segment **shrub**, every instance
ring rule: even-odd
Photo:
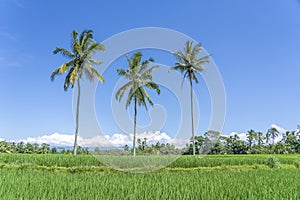
[[[280,164],[279,160],[274,156],[269,156],[267,159],[266,165],[270,167],[271,168],[279,168]]]
[[[295,161],[295,164],[296,168],[300,168],[300,159],[297,161]]]

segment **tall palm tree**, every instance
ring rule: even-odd
[[[134,103],[134,125],[133,148],[133,154],[135,157],[136,153],[135,145],[136,139],[136,126],[137,110],[137,106],[144,106],[147,110],[147,106],[146,99],[152,106],[153,103],[150,97],[145,88],[152,90],[156,90],[157,93],[160,94],[160,90],[158,85],[152,79],[152,71],[160,66],[155,66],[149,67],[149,62],[154,62],[153,58],[143,61],[141,61],[142,55],[141,51],[133,54],[130,59],[127,54],[126,56],[129,68],[127,70],[121,69],[117,70],[118,74],[129,80],[129,81],[118,90],[115,96],[118,101],[120,102],[126,91],[129,91],[127,98],[126,105],[126,110],[131,103],[133,99]]]
[[[200,57],[199,58],[199,54],[203,49],[200,43],[195,45],[194,46],[192,41],[187,41],[183,50],[176,51],[172,52],[178,61],[179,62],[176,62],[174,67],[171,67],[171,70],[177,70],[181,72],[182,73],[184,73],[183,78],[188,78],[190,86],[190,93],[191,115],[192,136],[193,154],[194,156],[195,154],[195,143],[194,122],[194,118],[193,97],[193,82],[194,80],[197,85],[198,81],[197,74],[200,74],[205,68],[204,64],[209,62],[209,57],[212,55],[208,55]]]
[[[270,144],[269,143],[271,136],[270,132],[268,130],[265,137],[266,139],[266,144]]]
[[[261,132],[257,132],[257,136],[258,146],[261,147],[263,143],[264,139],[264,134]]]
[[[273,141],[273,145],[275,142],[275,138],[279,136],[278,135],[279,131],[274,127],[269,129],[268,129],[267,133],[270,135]]]
[[[69,61],[63,64],[52,72],[51,77],[52,82],[57,74],[62,74],[67,73],[64,84],[64,88],[65,92],[69,87],[69,86],[74,87],[75,83],[77,83],[78,94],[77,98],[76,117],[75,137],[74,146],[74,155],[78,154],[77,153],[77,142],[79,123],[79,118],[80,96],[80,81],[83,76],[87,77],[90,81],[95,81],[95,78],[99,80],[102,84],[104,82],[104,78],[102,76],[92,65],[98,65],[102,63],[102,62],[91,57],[98,51],[104,51],[105,48],[102,44],[98,43],[93,40],[93,30],[86,30],[82,32],[79,37],[76,30],[73,30],[72,34],[71,47],[70,51],[64,48],[60,48],[58,47],[54,50],[53,54],[60,54],[68,59]]]
[[[257,134],[254,130],[250,129],[252,130],[248,131],[247,135],[247,139],[249,144],[250,151],[252,148],[254,142],[255,144],[256,136],[257,138]]]

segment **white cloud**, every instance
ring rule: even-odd
[[[54,145],[67,146],[71,146],[73,145],[74,137],[73,135],[62,134],[56,133],[54,133],[50,135],[45,135],[37,137],[29,137],[25,139],[18,140],[17,142],[21,142],[22,141],[25,143],[36,143],[40,144],[45,143],[50,144],[56,146]]]
[[[272,123],[271,128],[276,128],[278,131],[279,132],[278,137],[275,138],[275,143],[276,143],[282,140],[283,139],[283,135],[281,134],[286,133],[286,129],[283,128],[277,125],[273,124]]]
[[[247,136],[246,133],[241,133],[233,132],[229,135],[232,136],[237,135],[240,139],[241,140],[246,141],[247,140]]]
[[[286,132],[286,129],[283,128],[275,124],[273,124],[269,127],[272,128],[276,128],[279,132],[278,137],[275,138],[275,143],[281,141],[283,137],[282,138],[282,134]],[[238,135],[241,140],[246,141],[247,141],[247,133],[241,133],[233,132],[229,135],[231,136],[236,135],[234,134]]]
[[[110,147],[122,147],[126,145],[132,146],[133,134],[122,134],[116,133],[111,136],[107,135],[103,136],[99,135],[89,138],[85,138],[78,135],[78,144],[85,147],[101,147],[105,148]],[[18,140],[17,142],[24,141],[22,142],[36,143],[40,144],[45,143],[49,144],[53,146],[73,146],[74,142],[74,135],[54,133],[53,134],[36,137],[29,137],[25,139]],[[143,141],[147,137],[147,144],[149,145],[157,143],[158,141],[161,143],[167,143],[174,144],[175,146],[180,148],[185,146],[189,140],[185,139],[171,138],[170,136],[163,132],[158,131],[154,132],[144,132],[137,135],[137,139],[141,139]]]
[[[277,125],[273,124],[272,123],[271,128],[276,128],[279,132],[280,133],[284,133],[287,131],[285,129]]]
[[[0,141],[4,141],[4,139],[0,138]]]

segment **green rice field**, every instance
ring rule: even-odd
[[[300,155],[275,155],[281,165],[277,168],[268,167],[267,162],[269,155],[233,155],[196,157],[190,156],[182,156],[173,163],[159,170],[149,173],[129,173],[117,171],[106,166],[92,156],[51,155],[0,154],[0,199],[26,199],[30,200],[39,199],[205,199],[270,199],[295,200],[300,199],[300,169],[297,164],[300,159]],[[132,159],[131,156],[125,159]]]

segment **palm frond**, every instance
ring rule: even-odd
[[[118,75],[123,76],[126,78],[130,79],[130,77],[129,70],[119,69],[117,69],[117,71]]]
[[[140,75],[142,79],[152,79],[152,74],[153,70],[154,70],[160,67],[159,65],[154,65],[156,66],[153,66],[147,69],[143,69],[143,71],[140,71]]]
[[[70,59],[74,58],[74,54],[71,52],[63,48],[56,47],[56,48],[53,52],[54,54],[58,54],[59,53],[65,57],[66,57]]]
[[[93,83],[95,81],[95,77],[93,73],[90,69],[86,67],[87,68],[83,68],[84,73],[88,80],[92,81]]]
[[[93,55],[96,51],[104,51],[105,49],[103,45],[99,43],[94,43],[88,47],[85,51],[82,57],[83,57],[83,59],[89,58],[92,54]]]
[[[51,81],[54,81],[55,76],[59,74],[59,70],[61,69],[58,68],[56,69],[55,69],[52,73],[50,77]]]
[[[202,51],[202,45],[199,43],[195,45],[195,46],[192,50],[191,54],[191,58],[192,60],[196,59],[197,55]]]
[[[148,60],[151,62],[155,62],[154,58],[150,57]]]
[[[178,63],[175,63],[176,65],[172,67],[170,67],[170,71],[177,70],[175,71],[180,71],[182,73],[187,69],[186,64],[180,63],[176,62]]]
[[[70,66],[74,65],[73,64],[73,60],[72,60],[68,62],[63,64],[52,72],[50,79],[53,81],[56,75],[65,73],[65,72],[69,70]]]
[[[97,65],[103,64],[103,62],[102,61],[90,58],[88,60],[89,63]]]
[[[132,67],[132,63],[130,58],[129,57],[127,53],[126,55],[126,59],[130,68]]]
[[[131,81],[127,83],[119,89],[115,95],[116,100],[121,101],[125,93],[130,87],[132,85],[132,81]]]
[[[79,44],[77,36],[78,38],[78,33],[75,29],[74,31],[73,29],[72,34],[71,47],[74,54],[78,54],[80,49],[79,50],[80,45]]]
[[[93,39],[93,31],[91,30],[86,30],[82,32],[79,38],[79,42],[81,47],[82,47],[83,51],[86,50],[89,44],[88,40],[89,41]]]
[[[78,32],[75,30],[73,30],[72,33],[72,40],[74,43],[77,42],[78,38],[77,40]]]
[[[136,89],[135,87],[131,87],[127,98],[126,104],[125,108],[126,107],[127,110],[132,100],[136,95],[136,91],[135,93]]]
[[[71,77],[74,72],[75,68],[74,66],[73,69],[72,67],[65,78],[64,87],[64,88],[65,91],[69,88],[70,82],[73,88],[74,84],[72,83],[71,82]]]
[[[145,86],[150,89],[152,90],[156,90],[157,94],[160,94],[160,89],[158,84],[152,81],[145,83]]]
[[[146,109],[147,111],[148,109],[147,104],[145,100],[145,96],[152,107],[153,103],[148,94],[144,89],[143,87],[138,87],[138,88],[135,95],[136,95],[138,102],[139,106],[143,105]],[[148,95],[148,99],[147,97]]]
[[[101,83],[105,83],[103,82],[105,81],[102,75],[92,66],[88,64],[87,63],[87,67],[91,72],[93,76],[94,77],[96,77]],[[95,80],[93,79],[92,79],[90,80]]]
[[[141,57],[144,55],[140,52],[136,52],[136,54],[135,52],[132,58],[132,64],[135,69],[136,69],[137,71],[140,66]]]

